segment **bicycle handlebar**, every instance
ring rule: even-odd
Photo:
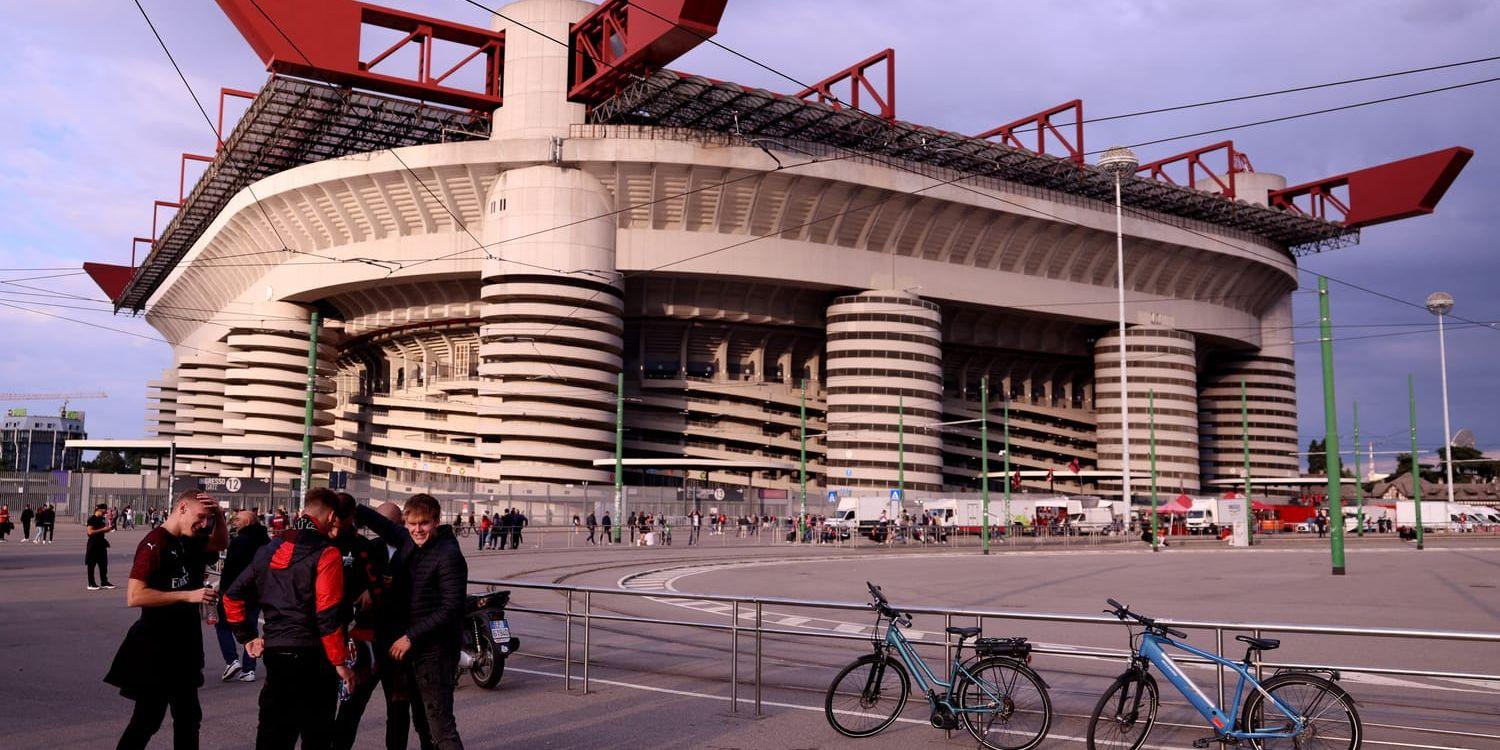
[[[909,627],[912,621],[911,616],[890,606],[888,601],[881,591],[880,587],[867,580],[867,586],[874,600],[871,606],[879,613],[889,618],[894,622],[904,627]]]
[[[1123,621],[1128,618],[1133,619],[1149,629],[1159,631],[1172,636],[1185,639],[1189,636],[1181,631],[1157,623],[1156,619],[1144,616],[1131,611],[1128,607],[1109,597],[1106,601],[1112,609],[1104,611]]]

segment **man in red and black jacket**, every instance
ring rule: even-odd
[[[250,567],[224,594],[224,610],[237,638],[252,656],[263,660],[268,677],[261,696],[256,750],[293,749],[300,735],[304,748],[329,746],[341,681],[352,683],[352,672],[347,666],[347,639],[340,615],[344,589],[342,554],[330,541],[338,505],[337,495],[323,487],[308,491],[301,512],[287,532],[259,551]],[[246,615],[249,604],[258,604],[265,619],[265,633],[257,633],[257,624]]]

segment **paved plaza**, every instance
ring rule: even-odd
[[[914,695],[897,727],[872,740],[849,740],[834,733],[821,714],[822,692],[837,669],[869,647],[862,639],[873,619],[867,612],[766,605],[765,624],[785,632],[761,641],[761,715],[755,714],[755,638],[741,630],[737,711],[730,708],[730,606],[692,598],[704,594],[861,602],[866,579],[878,582],[896,605],[1091,616],[1110,595],[1148,614],[1180,620],[1338,625],[1473,631],[1500,631],[1500,539],[1434,539],[1422,553],[1392,540],[1350,540],[1347,577],[1330,577],[1327,548],[1313,539],[1274,541],[1250,551],[1186,544],[1154,554],[1138,543],[1000,549],[986,558],[971,548],[831,548],[714,540],[706,546],[661,548],[568,546],[478,552],[465,540],[472,576],[630,590],[640,596],[591,594],[587,640],[589,691],[581,683],[585,633],[582,595],[573,597],[572,664],[564,664],[565,625],[555,616],[513,611],[510,620],[523,645],[496,691],[481,691],[465,679],[457,694],[457,715],[468,747],[874,748],[974,746],[968,736],[930,729],[921,697]],[[81,530],[65,524],[53,546],[0,545],[0,704],[5,707],[4,747],[92,748],[113,746],[131,706],[99,680],[135,612],[122,606],[130,555],[142,532],[119,532],[112,540],[113,591],[84,591]],[[1373,748],[1500,748],[1498,684],[1472,680],[1346,673],[1342,681],[1359,702]],[[1284,634],[1276,659],[1290,662],[1500,675],[1500,645]],[[1123,664],[1069,653],[1042,653],[1033,663],[1048,681],[1057,716],[1045,747],[1080,747],[1092,703]],[[207,633],[204,748],[247,748],[253,733],[259,684],[218,683],[218,653]],[[1027,635],[1049,652],[1120,650],[1126,633],[1119,625],[1040,623],[989,619],[987,635]],[[1179,697],[1164,693],[1163,721],[1149,747],[1185,747],[1204,733]],[[514,609],[561,611],[567,602],[554,591],[517,590]],[[376,699],[367,711],[359,747],[379,747],[384,711]],[[912,628],[923,638],[941,641],[942,619],[920,615]],[[1199,668],[1190,675],[1212,691],[1214,672]],[[1213,647],[1213,631],[1193,631],[1192,643]],[[644,624],[623,619],[646,618],[709,626]],[[931,647],[925,656],[941,665],[942,648]],[[563,670],[572,671],[571,689],[564,689]],[[170,747],[167,732],[152,747]],[[747,605],[740,624],[752,625]]]

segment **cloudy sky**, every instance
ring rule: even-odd
[[[1481,0],[1366,0],[1230,3],[1189,0],[1081,0],[1067,4],[950,0],[928,3],[888,0],[731,0],[716,41],[793,78],[809,82],[888,46],[898,51],[898,115],[906,120],[964,132],[979,131],[1077,97],[1095,117],[1499,55],[1500,4]],[[0,364],[0,391],[107,391],[108,400],[80,402],[95,437],[142,436],[145,384],[168,363],[169,350],[141,320],[110,315],[99,291],[76,271],[83,260],[127,263],[131,237],[149,233],[151,200],[175,197],[179,152],[212,153],[213,137],[131,1],[124,0],[9,1],[1,35],[0,84],[7,112],[0,120],[0,199],[6,207],[0,239],[0,321],[7,343]],[[1280,173],[1295,183],[1459,144],[1478,152],[1434,215],[1365,230],[1361,244],[1303,260],[1305,289],[1319,272],[1416,304],[1439,288],[1458,298],[1457,314],[1474,321],[1499,321],[1495,158],[1499,151],[1500,82],[1428,96],[1139,149],[1143,162],[1230,136],[1260,171]],[[1351,405],[1359,401],[1362,433],[1380,451],[1407,447],[1406,375],[1416,375],[1421,442],[1426,449],[1442,444],[1437,331],[1426,311],[1334,283],[1339,412],[1343,440],[1349,442]],[[1094,124],[1086,132],[1088,148],[1143,141],[1500,76],[1500,61],[1289,95]],[[211,113],[220,85],[255,90],[266,78],[262,65],[212,1],[141,0]],[[1500,330],[1453,321],[1448,338],[1453,426],[1473,428],[1483,448],[1500,442],[1497,372]],[[1314,294],[1296,294],[1299,379],[1303,442],[1324,430]],[[720,49],[704,46],[673,65],[678,69],[784,92],[798,86]],[[488,14],[461,0],[391,0],[400,8],[485,26]]]

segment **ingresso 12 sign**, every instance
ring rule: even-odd
[[[271,493],[267,480],[235,477],[179,477],[173,483],[172,492],[178,493],[196,490],[212,494],[241,494],[262,495]]]

